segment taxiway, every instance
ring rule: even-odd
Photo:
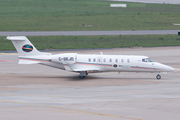
[[[72,119],[79,120],[90,120],[94,119],[113,120],[169,120],[171,119],[176,120],[180,119],[180,75],[180,47],[168,47],[146,48],[123,48],[105,49],[62,51],[55,51],[52,53],[70,52],[100,54],[99,52],[103,52],[105,54],[117,54],[140,55],[146,55],[156,61],[176,68],[177,72],[162,75],[162,79],[158,80],[155,78],[156,74],[148,73],[119,73],[105,73],[89,74],[86,79],[80,80],[77,73],[68,72],[40,65],[18,65],[18,53],[8,53],[0,52],[0,119],[5,120],[13,119],[16,120],[53,120],[68,120]]]

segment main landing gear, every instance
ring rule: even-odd
[[[80,79],[83,79],[87,76],[79,76]]]
[[[156,77],[158,80],[161,79],[161,75],[158,74]]]
[[[87,71],[83,71],[81,72],[80,73],[79,78],[82,79],[83,79],[88,75]]]

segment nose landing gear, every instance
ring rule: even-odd
[[[158,74],[156,77],[158,80],[161,79],[161,75]]]

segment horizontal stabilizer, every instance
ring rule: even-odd
[[[37,61],[25,60],[19,60],[19,63],[17,64],[36,64],[41,63],[41,61]]]

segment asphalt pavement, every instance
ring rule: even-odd
[[[170,66],[176,69],[176,72],[166,74],[162,74],[162,80],[156,80],[156,74],[150,73],[122,73],[112,72],[92,74],[88,74],[87,79],[80,80],[77,73],[70,72],[36,64],[32,65],[18,65],[18,53],[0,53],[0,109],[0,120],[51,120],[69,120],[73,119],[78,120],[133,120],[180,120],[180,78],[180,59],[179,55],[180,51],[180,47],[165,47],[143,48],[139,47],[135,48],[124,48],[104,49],[100,51],[104,54],[139,55],[145,55],[156,61]],[[99,54],[100,50],[94,49],[96,50],[85,50],[77,51],[79,50],[53,52],[53,54],[63,53],[65,52],[70,53],[74,52],[84,54]]]

